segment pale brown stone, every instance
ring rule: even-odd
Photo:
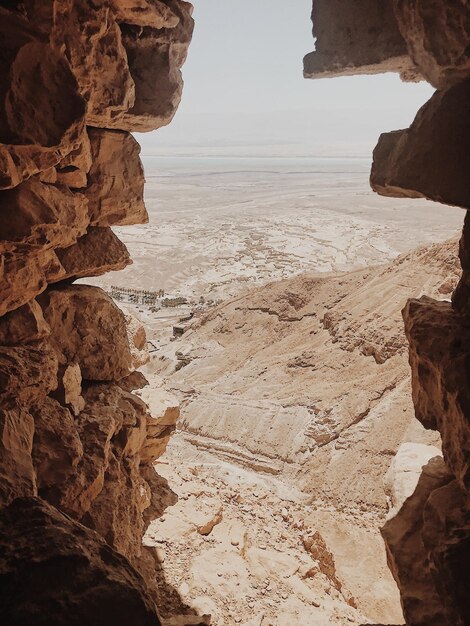
[[[69,284],[72,280],[124,268],[130,261],[128,252],[109,227],[148,221],[143,199],[144,176],[137,143],[127,130],[152,129],[169,122],[178,106],[182,83],[180,71],[192,32],[191,4],[174,0],[46,0],[23,0],[0,6],[0,177],[2,221],[0,228],[0,479],[0,540],[2,557],[0,612],[6,623],[33,626],[47,624],[161,624],[143,581],[114,547],[142,568],[146,560],[142,550],[143,513],[155,498],[143,476],[142,452],[146,444],[149,418],[145,402],[123,389],[143,387],[145,379],[132,371],[147,360],[145,331],[139,326],[127,330],[124,316],[106,293],[95,287]],[[164,416],[158,431],[152,429],[153,452],[145,451],[147,462],[162,452],[169,436]],[[101,536],[61,515],[56,508],[97,531]],[[17,499],[38,494],[49,502]],[[6,514],[5,506],[16,498],[16,502]],[[123,380],[122,388],[112,382]],[[149,579],[155,574],[147,568]]]
[[[153,393],[154,398],[151,406],[151,411],[147,415],[147,437],[141,451],[141,459],[143,464],[151,464],[164,453],[172,434],[176,428],[176,424],[180,414],[180,408],[178,402],[170,398],[170,396],[162,391],[161,395],[156,392]]]
[[[102,457],[102,463],[94,463],[95,467],[101,467],[103,471],[99,493],[92,500],[82,521],[108,539],[109,543],[132,560],[140,556],[142,548],[141,539],[143,532],[142,512],[145,506],[142,490],[144,483],[139,471],[141,449],[146,437],[146,406],[140,399],[116,386],[96,385],[89,388],[85,393],[86,408],[79,418],[81,435],[85,449],[92,453],[84,464],[89,465],[93,457],[90,434],[96,431],[94,424],[114,424],[114,433],[110,432],[103,450],[107,451],[106,458]]]
[[[135,83],[136,100],[134,105],[125,116],[124,123],[118,127],[143,132],[157,129],[170,123],[180,102],[183,84],[180,69],[186,58],[188,47],[191,40],[194,23],[192,17],[192,4],[179,0],[168,0],[167,5],[180,20],[175,28],[162,30],[152,29],[141,29],[130,27],[123,28],[123,42],[127,52],[130,71]]]
[[[134,369],[138,369],[144,365],[149,361],[150,357],[147,347],[146,333],[144,328],[137,318],[128,313],[126,316],[126,323],[128,338],[133,360],[132,364]]]
[[[96,5],[91,8],[87,0],[68,0],[56,3],[55,23],[51,35],[51,42],[59,48],[64,45],[73,72],[77,80],[80,93],[87,102],[86,120],[88,124],[101,127],[119,126],[119,121],[127,110],[133,106],[135,98],[134,83],[129,71],[127,56],[121,40],[121,31],[110,8]]]
[[[424,77],[436,88],[442,89],[470,77],[470,52],[468,47],[470,38],[470,12],[467,0],[452,2],[445,0],[393,0],[394,8],[400,30],[408,45],[408,52]]]
[[[109,226],[114,224],[125,225],[148,222],[148,217],[143,200],[144,174],[142,164],[139,157],[140,147],[136,140],[128,133],[120,131],[113,131],[90,128],[88,130],[91,143],[92,164],[88,177],[88,186],[84,192],[88,200],[88,205],[91,224],[97,226]]]
[[[430,567],[436,587],[447,617],[446,623],[458,626],[466,626],[470,620],[470,598],[468,592],[468,582],[467,571],[469,559],[470,523],[470,501],[468,492],[462,490],[456,480],[433,491],[427,501],[423,516],[424,522],[422,535],[424,544],[429,556]]]
[[[45,290],[47,286],[47,280],[46,275],[53,276],[58,279],[64,272],[53,250],[42,250],[26,255],[0,254],[0,316],[23,305]]]
[[[83,285],[70,285],[62,288],[50,289],[39,299],[45,318],[51,329],[50,341],[58,356],[60,365],[78,363],[84,380],[107,381],[119,380],[131,372],[132,359],[128,341],[124,315],[107,294],[99,288]]]
[[[41,308],[35,300],[31,301],[19,308],[1,317],[0,318],[0,345],[11,346],[16,344],[27,343],[43,339],[49,335],[50,331],[48,324],[45,322]]]
[[[34,420],[27,410],[19,408],[6,409],[0,409],[0,510],[16,498],[20,497],[36,495],[36,476],[33,466],[31,457],[34,429]]]
[[[0,188],[11,188],[38,172],[47,170],[57,164],[75,145],[79,143],[84,132],[85,103],[79,94],[76,81],[62,55],[44,43],[31,41],[20,47],[9,69],[10,81],[9,88],[5,96],[5,113],[4,124],[0,131]]]
[[[115,271],[123,269],[132,262],[126,247],[117,237],[110,228],[98,228],[90,227],[85,235],[77,240],[75,244],[63,249],[56,249],[55,252],[64,272],[59,276],[59,280],[80,278],[90,276],[98,276],[111,271]]]
[[[75,243],[78,237],[84,235],[89,222],[86,198],[80,194],[74,194],[66,187],[47,184],[41,182],[35,178],[31,178],[14,189],[3,192],[0,196],[0,210],[2,217],[0,228],[0,250],[15,251],[30,250],[32,246],[41,246],[43,250],[52,247],[65,247]]]
[[[447,484],[453,479],[441,458],[434,458],[423,468],[423,472],[413,495],[407,499],[398,513],[386,522],[381,531],[386,545],[388,564],[401,592],[402,605],[407,625],[412,626],[440,626],[454,622],[448,621],[449,615],[436,588],[435,583],[428,559],[428,553],[423,541],[423,512],[430,494],[435,490]]]
[[[57,387],[57,357],[47,341],[29,345],[8,347],[4,346],[0,347],[0,408],[23,406],[27,407],[40,400]]]
[[[61,405],[67,408],[76,416],[84,409],[85,403],[82,394],[82,379],[80,367],[77,362],[69,365],[60,367],[58,373],[58,387],[51,395],[60,402]]]
[[[410,344],[410,362],[412,373],[412,389],[416,416],[426,428],[439,430],[442,438],[443,455],[447,465],[456,477],[463,489],[470,485],[470,402],[468,380],[468,366],[470,343],[470,326],[467,319],[455,312],[450,302],[439,302],[423,296],[420,300],[410,300],[404,309],[405,331]]]
[[[91,147],[88,134],[85,132],[79,145],[62,159],[56,166],[56,170],[57,182],[68,186],[75,189],[81,189],[86,187],[88,183],[88,173],[91,167],[92,163]]]
[[[159,29],[166,28],[173,28],[178,24],[179,19],[167,4],[159,0],[109,0],[116,14],[116,21],[134,25]]]
[[[47,397],[30,409],[34,422],[34,438],[31,452],[37,479],[38,494],[56,506],[60,507],[71,484],[75,478],[78,465],[83,456],[83,447],[78,434],[74,419],[70,411],[52,398]]]

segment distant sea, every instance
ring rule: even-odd
[[[335,176],[345,174],[368,174],[371,164],[370,157],[323,157],[317,156],[285,157],[275,156],[271,157],[261,156],[225,156],[221,155],[201,156],[156,156],[142,155],[147,179],[164,177],[179,174],[185,174],[201,172],[205,174],[209,172],[220,173],[265,172],[300,173],[323,174]]]

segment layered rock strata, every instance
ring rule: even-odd
[[[144,176],[137,143],[129,132],[156,129],[170,122],[178,106],[182,87],[181,71],[193,30],[192,5],[181,0],[45,0],[23,0],[2,3],[0,32],[0,201],[2,216],[0,228],[0,539],[2,545],[0,613],[7,624],[161,624],[151,588],[142,575],[148,562],[141,540],[151,514],[151,483],[158,485],[152,465],[168,442],[168,427],[154,428],[159,421],[166,423],[166,406],[154,415],[133,391],[145,382],[133,371],[146,360],[144,331],[135,327],[129,330],[125,316],[100,288],[73,284],[73,280],[123,268],[131,262],[127,250],[109,227],[147,222],[143,194]]]
[[[470,146],[470,5],[468,1],[448,2],[444,0],[392,0],[380,3],[315,0],[313,16],[317,51],[305,58],[305,74],[309,77],[399,70],[405,78],[421,76],[438,90],[420,111],[410,128],[382,135],[375,150],[370,183],[379,194],[397,197],[422,198],[470,209],[468,178]],[[467,572],[470,541],[470,441],[469,362],[470,344],[469,273],[470,245],[469,223],[467,217],[460,245],[460,257],[463,273],[450,303],[424,297],[409,301],[403,312],[409,346],[413,396],[416,416],[426,428],[439,431],[442,438],[443,460],[434,460],[426,465],[416,488],[398,512],[394,511],[383,530],[390,567],[400,589],[406,623],[411,626],[463,626],[470,623],[469,585]]]

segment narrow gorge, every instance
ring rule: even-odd
[[[467,626],[470,622],[470,588],[467,572],[470,542],[469,473],[470,443],[469,359],[470,341],[470,221],[462,210],[463,235],[358,269],[321,275],[310,272],[251,289],[205,310],[151,357],[144,328],[112,299],[101,276],[130,266],[131,255],[116,233],[148,221],[140,147],[132,133],[151,132],[171,123],[183,93],[182,73],[194,27],[192,4],[181,0],[1,0],[0,202],[5,213],[0,226],[0,622],[5,625],[188,626],[218,625],[277,626],[376,623],[415,626]],[[313,0],[314,50],[303,59],[306,79],[393,72],[406,81],[426,81],[437,90],[408,129],[382,134],[374,151],[370,185],[380,195],[409,201],[417,198],[433,201],[445,218],[449,206],[469,210],[470,68],[470,2],[466,0]]]

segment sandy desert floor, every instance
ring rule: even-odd
[[[151,359],[144,372],[151,382],[145,397],[152,397],[152,386],[162,385],[182,401],[182,419],[157,469],[180,500],[149,528],[144,542],[157,548],[165,581],[180,594],[182,605],[162,607],[167,614],[184,610],[183,603],[202,613],[210,613],[215,626],[320,626],[331,624],[402,623],[398,594],[385,563],[385,553],[378,529],[387,509],[382,479],[401,441],[418,441],[425,445],[438,443],[413,423],[400,309],[407,297],[424,293],[447,298],[458,276],[455,236],[462,226],[464,211],[424,202],[379,198],[368,189],[368,163],[364,160],[179,160],[148,159],[146,199],[151,225],[117,229],[135,261],[127,270],[95,280],[96,284],[152,290],[164,289],[169,296],[186,296],[191,304],[173,310],[124,305],[146,328]],[[206,302],[195,317],[196,329],[173,341],[172,326],[202,299]],[[449,244],[411,255],[378,270],[366,268],[389,261],[419,245],[455,237]],[[218,522],[206,537],[197,530],[215,518]],[[330,278],[326,273],[349,273]]]
[[[100,284],[154,290],[163,289],[173,295],[218,300],[237,295],[243,287],[288,277],[303,271],[350,271],[363,266],[385,262],[421,243],[444,241],[462,227],[463,213],[460,209],[448,208],[445,215],[441,206],[425,201],[408,201],[382,198],[371,192],[368,183],[369,162],[364,159],[164,159],[155,157],[144,159],[147,183],[145,194],[151,224],[115,230],[128,247],[135,264],[121,272],[108,274],[100,280]]]

